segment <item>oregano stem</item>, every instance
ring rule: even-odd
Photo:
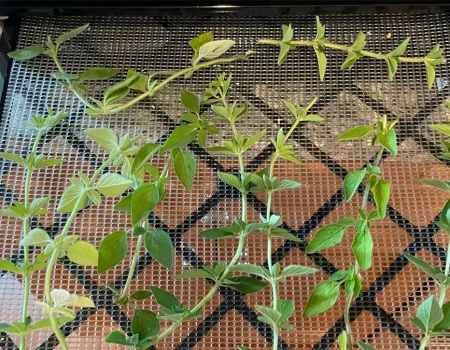
[[[449,276],[450,268],[450,240],[449,240],[447,252],[446,261],[445,271],[444,273],[447,278]],[[442,283],[440,292],[439,305],[442,307],[444,303],[446,295],[446,293],[447,285],[444,283]]]
[[[26,270],[23,276],[24,280],[23,300],[22,311],[22,323],[26,324],[28,316],[29,297],[31,284],[31,274]],[[24,193],[24,205],[28,210],[30,203],[30,195],[31,179],[33,171],[32,165],[30,163],[27,167],[27,171],[26,175]],[[45,130],[40,129],[34,141],[30,155],[30,159],[34,159],[41,138]],[[30,218],[27,216],[23,222],[23,238],[27,235],[30,229]],[[26,335],[22,335],[20,338],[20,350],[26,350]],[[24,250],[24,260],[27,264],[29,261],[29,247],[25,245]]]
[[[268,268],[272,277],[275,272],[273,267],[272,254],[272,236],[269,231],[267,245],[267,256]],[[270,282],[272,294],[272,308],[277,310],[278,302],[278,298],[277,281],[271,278],[269,282]],[[266,219],[268,220],[271,214],[271,209],[273,198],[273,191],[267,191]],[[271,183],[274,177],[274,169],[276,161],[278,157],[277,151],[272,156],[269,168],[269,179]],[[273,326],[273,340],[272,347],[274,350],[278,350],[278,345],[279,331],[277,326]],[[286,141],[296,128],[299,123],[300,123],[300,119],[297,118],[294,123],[288,131],[285,137]]]
[[[206,303],[211,299],[223,284],[225,278],[232,270],[240,258],[245,246],[245,240],[246,236],[242,231],[239,237],[239,241],[238,246],[232,259],[221,275],[216,281],[211,289],[203,299],[193,308],[187,312],[181,320],[175,322],[161,333],[152,341],[152,345],[155,345],[169,335],[184,322],[187,318],[201,310]],[[245,223],[247,220],[247,193],[241,193],[241,218]],[[239,169],[242,177],[245,170],[244,160],[242,153],[238,153]],[[234,121],[229,121],[235,138],[238,134]]]
[[[55,247],[47,266],[45,278],[44,290],[46,301],[50,308],[52,308],[51,291],[51,283],[54,266],[60,254],[58,247]],[[80,195],[77,200],[61,232],[60,236],[66,236],[75,219],[80,208],[84,200],[84,195]],[[55,313],[50,311],[49,317],[51,321],[53,330],[63,350],[69,350],[67,343],[59,328]],[[116,152],[109,156],[109,157],[95,172],[88,183],[87,188],[92,187],[96,179],[109,164],[120,154]]]
[[[136,267],[139,257],[142,244],[144,240],[144,235],[140,235],[136,244],[135,250],[133,254],[132,262],[130,266],[126,282],[124,287],[118,299],[122,299],[126,298],[132,281],[133,280]],[[170,152],[165,162],[163,168],[159,177],[159,181],[163,178],[168,176],[169,169],[172,157]],[[147,231],[148,227],[148,221],[143,222],[143,226]]]
[[[99,110],[98,107],[95,106],[87,101],[82,94],[79,93],[72,85],[70,81],[70,79],[66,79],[67,83],[69,84],[69,88],[76,97],[86,106],[92,109]],[[57,52],[54,52],[52,57],[58,69],[61,73],[66,73],[61,64],[57,56]]]
[[[323,47],[345,52],[348,52],[354,49],[350,46],[336,44],[329,42],[323,43]],[[383,60],[387,58],[386,54],[377,53],[366,50],[362,50],[358,52],[358,53],[366,57],[370,57],[376,59],[381,59]],[[409,57],[402,56],[397,57],[400,62],[421,63],[426,62],[426,57]],[[292,40],[289,44],[296,46],[309,46],[313,47],[317,44],[315,41],[299,40]],[[282,41],[266,39],[262,39],[257,42],[260,44],[265,44],[279,46],[283,43]]]
[[[354,295],[353,290],[347,295],[344,310],[344,317],[345,327],[347,335],[347,346],[349,350],[353,349],[353,340],[351,327],[350,314],[350,309],[353,301]],[[368,202],[368,197],[370,190],[370,186],[369,181],[365,186],[361,208],[364,211],[366,211]],[[377,167],[381,161],[384,150],[385,149],[381,148],[378,153],[376,158],[373,164],[374,167]],[[355,275],[359,274],[360,266],[355,258]]]
[[[114,114],[127,109],[146,98],[152,96],[156,92],[163,88],[167,84],[181,76],[194,72],[200,69],[222,63],[231,63],[240,60],[244,60],[248,58],[249,54],[244,55],[240,55],[224,58],[219,58],[204,62],[178,71],[171,75],[160,83],[155,86],[152,90],[148,91],[125,103],[117,107],[110,109],[102,109],[88,102],[71,84],[70,79],[66,79],[69,85],[69,88],[81,102],[91,109],[101,112],[104,114]],[[52,57],[58,69],[62,73],[66,73],[63,68],[55,52]]]

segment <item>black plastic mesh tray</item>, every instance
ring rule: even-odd
[[[92,28],[85,34],[70,42],[61,59],[68,72],[78,72],[93,66],[103,67],[132,68],[143,72],[180,69],[188,65],[191,54],[187,41],[202,32],[212,30],[216,37],[237,40],[233,53],[242,53],[252,48],[257,52],[249,61],[214,67],[195,74],[190,80],[177,80],[155,96],[118,115],[96,119],[85,115],[84,109],[73,95],[49,77],[56,69],[51,60],[46,58],[14,63],[10,74],[1,126],[3,150],[25,155],[29,152],[31,132],[22,126],[31,114],[43,115],[47,105],[70,114],[68,123],[49,132],[40,148],[41,152],[66,157],[66,166],[38,172],[32,181],[36,196],[52,196],[52,209],[70,178],[80,170],[91,173],[105,155],[81,133],[88,127],[112,127],[119,133],[141,134],[143,141],[158,141],[180,122],[179,87],[200,93],[216,75],[224,71],[233,73],[232,94],[237,99],[248,99],[250,106],[249,116],[237,125],[244,135],[265,128],[267,137],[246,160],[248,171],[264,167],[273,149],[268,141],[280,127],[288,128],[292,121],[280,100],[285,98],[297,103],[306,103],[314,97],[320,97],[313,111],[325,117],[325,122],[299,127],[293,138],[296,152],[305,164],[300,167],[280,162],[276,169],[278,177],[298,180],[304,185],[301,189],[289,192],[288,197],[276,196],[273,211],[282,215],[287,229],[306,241],[319,227],[355,213],[362,196],[356,196],[349,204],[343,201],[342,180],[348,171],[359,168],[374,156],[374,151],[365,142],[337,143],[336,138],[342,131],[362,123],[373,123],[384,113],[391,119],[398,119],[399,156],[382,162],[383,175],[393,183],[387,218],[374,227],[374,266],[365,275],[364,291],[351,309],[356,336],[379,349],[418,349],[418,332],[409,320],[415,314],[418,303],[436,290],[435,284],[401,257],[402,252],[417,252],[418,256],[436,264],[443,263],[447,238],[433,224],[446,199],[444,194],[414,182],[415,177],[449,178],[448,162],[439,160],[439,135],[427,129],[426,123],[448,121],[450,114],[442,102],[450,96],[448,66],[443,64],[437,72],[437,85],[431,90],[427,90],[424,66],[402,63],[394,82],[388,82],[385,63],[363,58],[352,71],[340,71],[340,65],[345,56],[330,51],[326,81],[320,84],[314,52],[303,48],[291,53],[282,68],[276,65],[277,49],[255,45],[258,38],[279,38],[282,24],[292,23],[298,39],[312,39],[316,33],[314,16],[278,17],[217,17],[95,17],[23,18],[17,46],[22,47],[43,42],[48,34],[56,35],[88,22]],[[154,285],[170,289],[188,305],[200,299],[212,286],[205,280],[172,280],[173,274],[217,260],[230,259],[235,247],[231,242],[208,242],[197,234],[210,226],[228,224],[239,211],[239,199],[217,184],[216,170],[236,167],[230,158],[213,156],[197,146],[192,146],[198,161],[198,174],[192,192],[187,192],[178,184],[171,184],[168,197],[153,214],[154,224],[170,232],[176,249],[174,271],[169,271],[156,264],[142,251],[137,277],[131,290]],[[204,318],[187,323],[159,345],[159,349],[235,349],[245,343],[255,349],[270,349],[270,329],[258,321],[253,305],[268,302],[269,293],[265,291],[246,297],[223,288],[206,307]],[[281,288],[281,298],[293,298],[296,303],[295,322],[298,330],[281,332],[283,349],[319,349],[336,348],[335,341],[343,326],[341,301],[326,315],[302,320],[301,312],[314,285],[328,274],[348,265],[352,259],[348,238],[343,245],[309,256],[304,255],[305,243],[275,242],[274,259],[284,265],[293,262],[322,268],[323,272],[300,279],[292,279]],[[63,259],[58,264],[53,285],[91,296],[99,309],[81,310],[74,321],[63,327],[71,349],[116,349],[102,341],[111,330],[128,330],[131,311],[115,305],[105,285],[113,283],[118,289],[125,283],[129,261],[102,275],[89,268],[83,269]],[[392,15],[353,15],[323,16],[330,40],[350,44],[358,31],[370,31],[368,48],[375,51],[390,51],[408,36],[412,37],[408,53],[424,56],[436,43],[450,50],[450,16],[446,14],[396,14]],[[107,198],[102,206],[87,209],[78,216],[72,231],[98,246],[104,236],[127,225],[126,216],[112,210],[113,200]],[[8,273],[0,276],[0,322],[16,321],[20,310],[21,281]],[[2,207],[23,196],[23,170],[3,161],[0,189]],[[19,259],[19,221],[2,217],[0,258]],[[261,236],[250,237],[242,262],[265,263],[265,242]],[[41,331],[30,336],[31,349],[52,349],[57,346],[51,331]],[[64,222],[66,215],[51,214],[34,223],[55,234]],[[264,196],[251,196],[249,216],[258,220],[258,212],[265,211]],[[31,301],[42,298],[44,276],[43,272],[34,275]],[[16,349],[12,339],[1,333],[0,344],[4,349]],[[443,340],[435,340],[431,349],[450,349]],[[230,136],[225,133],[208,144],[216,144]],[[31,305],[31,315],[39,318],[40,310]],[[107,83],[100,83],[92,88],[100,93]],[[149,300],[140,306],[156,308]]]

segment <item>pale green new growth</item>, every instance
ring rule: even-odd
[[[281,65],[287,58],[289,51],[293,50],[299,46],[308,46],[313,48],[317,58],[320,81],[324,80],[327,64],[326,49],[331,49],[348,53],[347,57],[340,68],[345,69],[351,69],[359,58],[366,57],[382,60],[386,62],[389,80],[393,80],[398,69],[398,65],[402,62],[406,62],[424,64],[426,72],[428,85],[431,90],[435,81],[436,67],[447,61],[442,55],[444,50],[437,45],[424,57],[406,57],[404,54],[407,48],[410,38],[405,39],[399,46],[392,51],[384,54],[371,52],[365,49],[367,43],[366,39],[369,33],[364,33],[360,32],[356,37],[354,43],[350,46],[332,43],[325,36],[325,25],[322,25],[318,16],[316,19],[317,33],[315,39],[311,41],[303,40],[293,40],[294,33],[291,25],[282,25],[283,36],[281,41],[268,39],[262,39],[257,42],[263,44],[275,45],[280,47],[278,59],[278,65]]]

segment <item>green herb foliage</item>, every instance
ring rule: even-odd
[[[382,178],[379,166],[383,152],[387,151],[394,157],[397,153],[397,146],[396,135],[393,127],[397,121],[388,122],[385,115],[375,127],[367,125],[355,127],[343,133],[337,140],[344,141],[353,140],[371,137],[373,147],[378,145],[379,149],[376,159],[373,164],[368,164],[362,169],[348,173],[344,180],[344,196],[346,201],[350,201],[360,187],[364,187],[362,205],[356,218],[348,217],[342,219],[336,223],[326,225],[315,232],[306,249],[306,253],[310,254],[338,245],[351,228],[355,232],[351,248],[355,257],[355,263],[346,270],[338,271],[330,276],[329,280],[319,283],[312,292],[304,311],[304,317],[310,317],[326,311],[332,307],[338,301],[341,286],[345,288],[346,300],[344,314],[346,329],[339,337],[338,344],[342,350],[352,349],[353,341],[349,316],[349,310],[354,298],[358,297],[362,286],[362,276],[360,271],[369,269],[372,264],[373,241],[371,234],[371,228],[374,221],[384,219],[390,195],[390,183]],[[367,205],[370,192],[376,206],[376,210],[368,212]],[[369,345],[359,345],[363,348]]]
[[[313,41],[305,40],[294,40],[294,31],[291,25],[282,25],[282,40],[261,39],[258,43],[279,46],[280,48],[278,59],[279,66],[288,58],[288,53],[298,47],[305,46],[312,47],[315,53],[317,58],[320,81],[324,80],[327,64],[326,50],[335,50],[347,53],[347,57],[342,64],[341,69],[351,69],[359,59],[366,57],[385,61],[386,63],[389,80],[393,80],[400,63],[414,63],[423,64],[426,72],[428,86],[431,89],[435,81],[436,67],[447,60],[442,56],[444,49],[437,45],[424,57],[404,57],[410,38],[405,39],[394,49],[390,52],[386,53],[378,53],[366,50],[368,33],[358,33],[352,45],[348,46],[340,44],[333,43],[325,36],[326,32],[326,26],[321,23],[319,17],[316,17],[316,36]]]

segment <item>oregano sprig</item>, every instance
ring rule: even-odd
[[[254,306],[263,315],[259,319],[263,322],[268,324],[273,328],[272,349],[278,350],[279,334],[279,329],[295,329],[294,325],[288,322],[294,311],[294,300],[278,300],[278,284],[285,282],[287,277],[300,276],[317,272],[317,269],[299,265],[291,265],[282,269],[279,263],[273,264],[272,259],[272,242],[274,237],[280,237],[287,240],[300,241],[297,237],[280,227],[282,223],[281,217],[271,213],[274,192],[283,190],[300,188],[301,184],[291,180],[285,180],[279,181],[274,175],[275,165],[278,158],[282,158],[297,164],[302,164],[292,151],[292,146],[286,143],[300,122],[317,122],[323,120],[319,115],[308,113],[318,98],[314,98],[305,109],[299,105],[295,105],[288,101],[282,101],[296,119],[286,134],[280,129],[276,139],[270,139],[276,151],[272,154],[269,168],[255,174],[250,174],[253,186],[249,189],[253,192],[267,192],[267,203],[266,216],[261,216],[262,226],[257,230],[267,236],[267,257],[268,265],[267,269],[263,267],[250,264],[242,264],[235,266],[234,270],[254,274],[269,282],[271,288],[272,302],[270,307],[259,305]]]
[[[319,17],[316,18],[317,33],[315,39],[311,41],[305,40],[293,40],[294,32],[291,25],[282,25],[282,40],[277,40],[261,39],[257,43],[279,46],[280,50],[278,58],[278,65],[281,65],[287,58],[289,52],[300,46],[308,46],[313,48],[317,58],[320,80],[324,80],[327,64],[326,49],[331,49],[348,53],[347,57],[340,68],[345,69],[351,69],[360,58],[367,57],[385,61],[387,66],[388,76],[389,80],[393,80],[400,63],[416,63],[423,64],[426,70],[428,85],[431,90],[435,80],[435,71],[437,66],[447,61],[442,55],[444,50],[437,45],[424,57],[409,57],[403,56],[406,50],[410,39],[408,38],[398,45],[398,47],[388,53],[377,53],[366,50],[367,38],[368,33],[361,32],[357,35],[353,44],[349,46],[333,43],[325,37],[325,32],[326,26],[321,23]]]
[[[60,159],[51,159],[42,154],[37,154],[38,147],[43,136],[47,131],[61,122],[68,115],[63,112],[54,113],[50,108],[47,108],[48,115],[44,118],[33,115],[30,121],[25,122],[25,125],[33,129],[37,132],[31,151],[25,159],[13,153],[0,152],[0,157],[26,169],[24,192],[24,202],[13,201],[13,205],[0,211],[1,216],[17,218],[22,220],[22,237],[21,244],[24,248],[24,258],[16,265],[7,260],[0,260],[0,270],[4,270],[10,272],[22,275],[24,282],[22,313],[22,317],[21,322],[15,322],[11,325],[5,323],[1,324],[0,329],[1,330],[18,335],[20,339],[20,350],[24,350],[27,348],[26,339],[27,334],[39,329],[50,327],[49,319],[42,319],[33,324],[31,318],[28,314],[29,299],[31,283],[31,277],[34,272],[46,266],[46,258],[45,254],[38,255],[33,262],[29,260],[29,246],[23,243],[31,238],[36,232],[40,232],[40,229],[34,229],[30,231],[30,221],[32,217],[48,214],[48,210],[45,208],[51,199],[48,197],[37,198],[30,202],[31,180],[34,171],[45,167],[59,166],[64,161]],[[58,321],[60,325],[68,321],[61,318]]]
[[[425,350],[430,339],[437,336],[449,336],[450,322],[450,302],[445,303],[447,289],[450,285],[450,241],[446,253],[446,260],[444,272],[439,267],[435,268],[425,261],[415,256],[405,253],[404,256],[415,266],[426,273],[440,287],[439,298],[433,295],[421,303],[417,311],[417,316],[411,320],[423,333],[423,338],[420,346],[420,350]],[[450,235],[450,200],[448,200],[440,214],[440,220],[436,223],[441,230],[448,235]],[[450,182],[433,179],[418,179],[419,182],[445,191],[450,194]],[[442,133],[447,136],[450,136],[450,130],[447,124],[432,124],[428,126],[432,129]],[[440,157],[444,159],[449,159],[450,145],[447,140],[441,139],[444,150]],[[450,101],[445,101],[446,106],[450,108]]]
[[[373,240],[370,232],[373,221],[383,219],[386,214],[386,209],[390,194],[390,183],[381,177],[381,169],[378,167],[385,149],[394,157],[397,153],[397,142],[394,127],[397,121],[388,122],[384,115],[375,127],[364,125],[353,128],[343,133],[338,139],[339,141],[360,139],[371,136],[373,146],[380,146],[377,156],[373,164],[368,163],[363,169],[349,172],[344,179],[344,192],[345,200],[349,202],[361,184],[366,180],[361,208],[359,209],[357,218],[347,217],[334,224],[327,225],[319,229],[310,240],[305,252],[310,254],[339,244],[350,227],[356,229],[352,244],[352,250],[355,257],[355,263],[346,270],[340,270],[331,275],[329,280],[320,282],[314,289],[310,296],[304,311],[304,317],[309,317],[326,311],[332,307],[338,299],[340,286],[345,286],[346,299],[344,311],[345,331],[337,338],[341,350],[352,349],[354,342],[352,335],[349,311],[354,299],[359,296],[362,286],[362,277],[360,271],[369,269],[372,264]],[[371,192],[376,206],[376,210],[368,212],[367,207],[370,192]]]
[[[244,177],[245,171],[243,157],[243,153],[263,136],[245,138],[237,130],[235,123],[247,113],[247,103],[238,108],[236,102],[229,106],[226,97],[231,78],[222,73],[208,88],[202,100],[191,93],[182,92],[182,103],[191,111],[181,117],[182,119],[196,125],[198,133],[177,133],[174,137],[175,129],[162,147],[162,151],[167,151],[172,147],[179,147],[192,141],[196,136],[200,137],[199,142],[203,142],[200,133],[202,129],[213,133],[217,133],[212,124],[206,124],[206,119],[200,112],[200,103],[207,104],[221,102],[221,105],[212,105],[212,109],[219,118],[228,120],[233,131],[233,140],[224,142],[234,151],[226,151],[233,154],[238,158],[240,173],[239,178],[231,174],[219,173],[218,177],[231,186],[236,186],[241,193],[242,210],[241,218],[235,218],[234,222],[231,227],[210,229],[201,233],[204,237],[212,239],[235,238],[239,240],[238,246],[232,259],[229,263],[223,262],[216,262],[211,266],[205,266],[201,269],[192,269],[174,277],[178,278],[207,278],[213,282],[213,286],[209,292],[198,304],[191,308],[185,307],[170,293],[152,288],[152,292],[157,302],[161,307],[158,318],[164,320],[169,320],[174,322],[162,332],[157,335],[142,339],[138,337],[143,343],[136,343],[139,349],[158,343],[170,334],[185,321],[201,316],[201,311],[206,303],[208,303],[221,286],[227,286],[244,293],[256,292],[264,288],[266,284],[253,278],[245,276],[234,276],[232,268],[238,261],[244,249],[246,236],[257,227],[256,223],[247,223],[247,207],[248,179]],[[124,344],[123,339],[126,336],[115,333],[106,338],[108,342],[115,342],[120,339],[120,344]],[[212,152],[221,152],[222,148],[211,147],[207,149]],[[158,295],[154,292],[158,290]]]
[[[178,71],[158,71],[145,75],[129,69],[126,79],[111,86],[104,91],[102,99],[93,98],[86,95],[88,88],[86,84],[91,81],[108,79],[117,75],[120,70],[112,68],[90,68],[80,73],[74,74],[66,72],[61,63],[58,55],[64,47],[61,44],[81,34],[89,28],[89,23],[63,34],[54,40],[49,35],[45,44],[27,47],[11,52],[7,55],[17,60],[26,60],[34,58],[42,54],[51,57],[59,71],[51,74],[58,84],[65,86],[87,107],[86,113],[94,116],[114,114],[127,109],[144,99],[153,95],[169,83],[179,77],[190,78],[197,70],[218,64],[230,63],[240,60],[246,60],[254,52],[248,51],[243,55],[228,57],[221,57],[236,43],[232,40],[215,40],[211,32],[204,33],[188,42],[194,52],[194,56],[191,61],[192,65]],[[142,93],[127,101],[123,101],[133,89]],[[157,81],[156,77],[167,76],[163,79]]]

